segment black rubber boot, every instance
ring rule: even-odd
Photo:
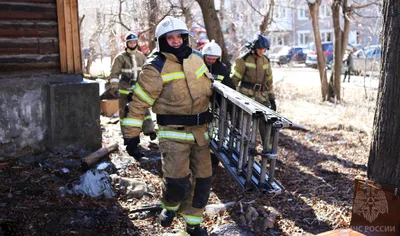
[[[199,225],[193,225],[187,224],[186,226],[186,230],[189,235],[194,236],[208,236],[207,230],[203,228]]]
[[[172,223],[173,220],[176,214],[175,211],[170,211],[166,209],[163,209],[159,216],[160,224],[164,227],[169,227]]]

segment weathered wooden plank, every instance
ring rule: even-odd
[[[76,74],[83,74],[82,71],[81,55],[80,44],[79,20],[78,15],[78,4],[77,0],[71,0],[71,24],[72,28],[73,48],[74,72]]]
[[[50,69],[59,67],[59,54],[47,54],[43,55],[37,54],[24,54],[20,55],[0,55],[0,72],[11,71],[18,71],[30,69]]]
[[[70,75],[74,73],[74,66],[73,61],[74,57],[73,52],[73,43],[71,19],[71,0],[64,0],[64,9],[65,29],[66,48],[67,56],[67,71]]]
[[[28,3],[51,3],[55,4],[56,2],[56,0],[0,0],[0,2],[13,2]]]
[[[27,21],[9,20],[11,21],[5,20],[0,20],[0,37],[58,37],[57,21]]]
[[[0,55],[23,54],[50,54],[59,52],[59,45],[58,38],[0,38]]]
[[[62,73],[66,73],[67,71],[67,61],[66,46],[65,31],[65,27],[64,8],[64,4],[63,0],[57,0],[57,4],[58,22],[58,32],[59,42],[60,62],[60,68]]]
[[[35,3],[20,3],[0,2],[0,20],[57,20],[57,12],[55,4]]]
[[[58,66],[57,68],[45,69],[29,69],[13,71],[6,71],[1,73],[0,75],[0,79],[7,78],[19,77],[23,77],[39,75],[45,75],[56,74],[60,74],[60,70]]]

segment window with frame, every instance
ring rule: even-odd
[[[333,32],[331,31],[324,31],[326,32],[321,32],[321,39],[322,43],[328,42],[332,42],[333,40]]]
[[[319,14],[321,18],[328,18],[330,16],[330,12],[328,6],[326,4],[322,4],[320,7],[319,12],[320,10]]]
[[[274,17],[277,19],[283,19],[287,18],[287,9],[284,7],[275,7],[274,12]]]
[[[297,32],[298,36],[298,45],[304,45],[308,44],[309,41],[310,43],[310,36],[311,38],[310,31],[299,31]]]
[[[285,43],[284,36],[282,35],[274,35],[270,37],[271,41],[271,44],[274,45],[284,45]]]
[[[308,20],[309,18],[309,11],[308,6],[304,5],[300,6],[297,13],[299,21],[300,20]]]

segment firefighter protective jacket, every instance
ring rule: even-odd
[[[235,59],[235,65],[231,76],[234,83],[237,87],[240,81],[247,82],[247,84],[251,84],[256,85],[255,89],[259,88],[257,84],[262,87],[260,88],[267,91],[269,100],[275,100],[275,96],[273,90],[273,80],[271,66],[268,58],[264,56],[260,57],[253,53],[249,52]]]
[[[114,58],[110,75],[110,79],[119,78],[121,83],[122,82],[127,85],[129,85],[133,82],[137,81],[139,73],[146,60],[146,56],[141,52],[137,50],[130,50],[130,52],[125,51],[121,52]]]
[[[138,136],[143,122],[145,111],[147,108],[152,107],[152,111],[157,114],[170,115],[194,115],[208,111],[210,98],[212,94],[211,81],[204,73],[209,71],[203,61],[201,54],[194,50],[181,64],[176,57],[172,54],[162,52],[154,54],[145,64],[134,89],[134,93],[132,97],[132,102],[129,103],[129,112],[127,118],[130,118],[126,122],[128,126],[124,126],[123,133],[124,138],[130,138]],[[191,138],[186,135],[185,138]]]
[[[213,74],[215,80],[220,82],[225,85],[235,90],[235,86],[233,83],[231,77],[230,79],[230,74],[228,68],[225,66],[226,65],[218,60],[213,64],[211,65],[207,65],[207,67],[210,73]]]

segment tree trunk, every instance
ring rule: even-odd
[[[273,11],[275,5],[275,1],[273,0],[269,0],[269,5],[268,7],[267,14],[264,16],[259,28],[260,29],[260,33],[264,35],[266,32],[272,21]]]
[[[190,6],[188,5],[187,4],[185,0],[180,0],[180,6],[182,11],[182,15],[183,14],[185,18],[185,22],[189,30],[191,29],[192,25],[192,19],[190,10]]]
[[[229,68],[231,67],[231,63],[230,63],[223,36],[219,19],[216,12],[214,2],[213,0],[196,0],[199,4],[201,8],[205,25],[207,32],[208,37],[211,41],[213,39],[216,41],[223,51],[222,60],[227,66]]]
[[[383,36],[381,64],[381,71],[377,105],[374,122],[373,137],[370,152],[368,166],[368,178],[379,184],[387,184],[400,186],[400,109],[398,108],[400,99],[400,81],[398,78],[400,74],[400,67],[398,63],[400,60],[400,45],[400,23],[398,15],[398,9],[400,9],[400,1],[396,0],[387,0],[383,2]]]
[[[347,48],[350,29],[350,23],[348,14],[350,9],[347,5],[348,5],[348,0],[335,0],[332,5],[332,17],[334,28],[335,39],[334,46],[335,46],[334,55],[333,68],[329,83],[328,100],[334,100],[335,98],[339,101],[341,101],[341,74],[343,62],[343,57],[345,52]],[[344,25],[344,30],[342,31],[340,24],[340,8],[342,8],[343,19]]]
[[[324,102],[327,98],[328,89],[326,71],[326,67],[324,55],[322,48],[322,46],[319,28],[319,20],[318,22],[319,14],[319,7],[321,3],[321,0],[317,0],[314,4],[308,2],[309,9],[312,22],[313,32],[314,36],[315,46],[317,53],[317,60],[320,77],[321,83],[321,89],[322,99]]]
[[[239,56],[239,49],[238,38],[236,34],[236,23],[235,25],[236,20],[235,18],[237,14],[236,15],[237,10],[236,3],[235,1],[232,1],[231,10],[232,11],[230,15],[231,17],[231,22],[229,25],[229,37],[231,41],[232,49],[232,58],[235,59]]]
[[[151,52],[155,47],[155,42],[154,38],[155,36],[154,34],[156,26],[156,22],[158,22],[157,15],[157,0],[150,0],[149,3],[149,13],[148,17],[149,21],[149,27],[151,28],[148,32],[149,46]]]
[[[91,65],[96,58],[96,51],[95,46],[96,48],[97,41],[100,36],[100,35],[102,32],[104,27],[101,22],[101,15],[99,10],[97,10],[96,19],[96,30],[91,37],[89,41],[88,58],[86,68],[86,73],[90,75],[90,71]]]
[[[341,41],[342,37],[342,33],[340,25],[340,16],[341,0],[334,0],[331,7],[332,11],[332,20],[333,22],[335,39],[334,40],[334,52],[332,72],[329,82],[328,97],[328,101],[334,101],[335,97],[340,102],[341,74],[341,62],[343,57],[342,54],[342,43]]]
[[[115,58],[115,57],[118,53],[119,52],[118,47],[117,39],[115,29],[115,21],[110,21],[108,28],[109,32],[109,43],[110,55],[111,59]]]
[[[219,12],[219,17],[221,25],[224,25],[225,21],[225,0],[220,0],[220,6],[219,10],[218,14]]]

